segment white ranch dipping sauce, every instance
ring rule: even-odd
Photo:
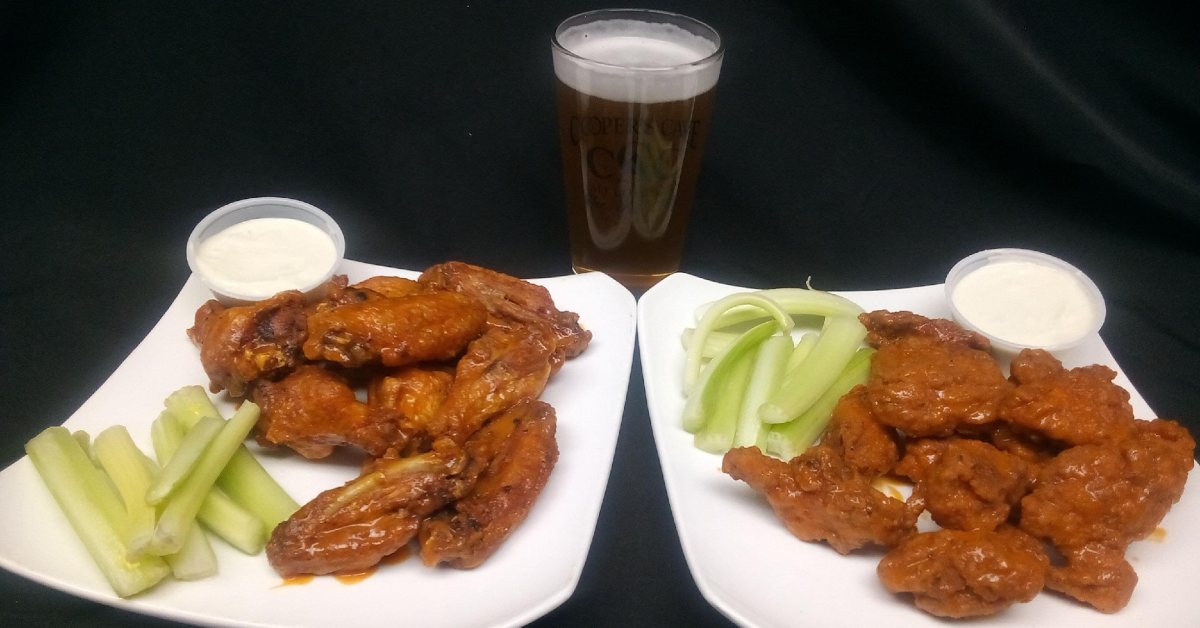
[[[1067,270],[1049,265],[1023,261],[1001,261],[985,265],[961,277],[953,290],[951,298],[959,313],[979,330],[1014,344],[1041,347],[1052,347],[1076,340],[1093,330],[1099,313],[1086,287]]]
[[[304,221],[290,218],[255,218],[235,224],[201,241],[196,248],[195,263],[212,288],[223,293],[254,298],[266,298],[278,292],[291,289],[308,290],[324,280],[337,261],[337,252],[333,239],[320,228]]]

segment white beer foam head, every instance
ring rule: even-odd
[[[717,82],[721,64],[718,43],[671,24],[615,19],[593,22],[568,28],[557,34],[554,61],[556,76],[571,88],[590,95],[616,101],[652,103],[679,100],[693,97],[712,89]]]

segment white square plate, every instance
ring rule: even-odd
[[[714,606],[740,625],[763,627],[819,626],[823,628],[875,626],[945,628],[947,622],[920,612],[913,604],[886,592],[875,574],[880,552],[841,556],[824,544],[801,542],[786,530],[763,499],[721,471],[721,456],[699,451],[679,423],[684,402],[681,390],[684,356],[680,335],[684,328],[695,326],[694,312],[699,306],[745,288],[720,284],[685,274],[674,274],[647,292],[638,302],[639,346],[652,427],[674,518],[687,563],[702,594]],[[1161,524],[1162,539],[1135,542],[1126,554],[1140,579],[1130,604],[1117,614],[1106,615],[1061,596],[1044,592],[1028,604],[1019,604],[998,615],[969,621],[971,627],[994,626],[1051,627],[1074,626],[1193,626],[1200,616],[1200,595],[1195,594],[1193,557],[1200,556],[1200,487],[1195,466],[1184,494]],[[931,317],[949,318],[942,285],[904,289],[841,293],[869,311],[877,309],[909,310]],[[1118,370],[1117,383],[1129,390],[1136,417],[1147,418],[1155,416],[1122,372],[1098,335],[1074,350],[1057,355],[1069,367],[1100,362]]]
[[[542,397],[557,409],[560,458],[547,486],[526,521],[484,565],[474,570],[424,567],[417,558],[384,567],[362,581],[346,585],[331,577],[319,577],[306,584],[284,585],[262,554],[248,557],[215,539],[220,574],[198,582],[167,582],[128,601],[114,596],[25,456],[0,473],[0,530],[0,567],[78,596],[134,612],[200,624],[276,626],[504,626],[525,624],[556,608],[572,594],[583,567],[606,486],[624,406],[634,346],[636,301],[627,290],[605,275],[595,273],[534,281],[548,288],[560,309],[575,311],[594,337],[586,352],[566,365],[552,378]],[[113,424],[125,424],[139,446],[150,452],[149,427],[169,393],[183,385],[208,384],[195,347],[185,335],[197,308],[211,296],[194,275],[155,327],[94,395],[64,423],[68,428],[96,433]],[[285,453],[253,448],[273,476],[301,503],[357,475],[357,462],[346,458],[313,463]],[[416,273],[348,261],[340,269],[353,281],[380,274],[414,277]],[[234,408],[222,397],[218,405],[228,415]]]

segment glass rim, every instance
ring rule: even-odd
[[[556,28],[551,40],[552,49],[576,60],[599,66],[626,71],[652,73],[680,71],[711,64],[722,58],[725,48],[723,40],[715,28],[700,20],[678,13],[654,9],[626,8],[622,9],[596,9],[576,14],[562,20]],[[638,67],[600,61],[575,53],[564,46],[559,40],[561,35],[568,27],[593,21],[600,21],[597,16],[611,15],[613,19],[620,19],[618,15],[633,16],[658,16],[656,23],[670,23],[678,26],[681,21],[710,33],[717,48],[708,55],[695,61],[670,66],[650,67]]]

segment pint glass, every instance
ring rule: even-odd
[[[666,12],[633,9],[592,11],[566,19],[555,32],[552,48],[557,87],[558,120],[573,269],[577,272],[603,271],[635,290],[645,289],[678,269],[724,50],[717,31],[694,19]]]

